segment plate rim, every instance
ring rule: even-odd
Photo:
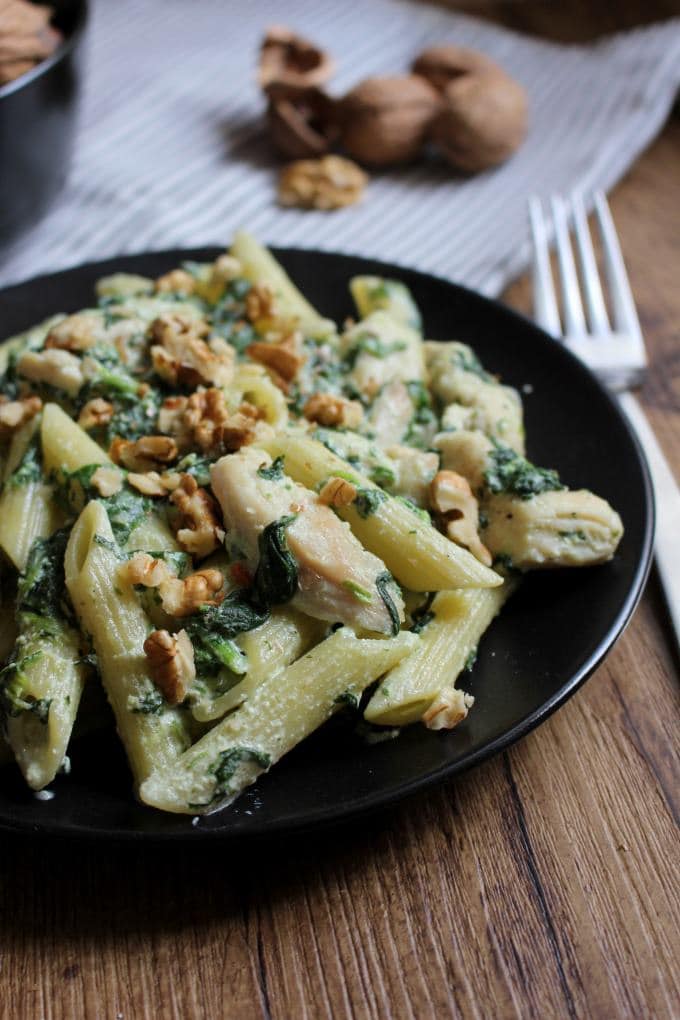
[[[294,246],[266,245],[276,257],[307,255],[369,262],[388,274],[400,273],[430,280],[455,289],[465,300],[489,306],[541,338],[556,349],[594,384],[600,396],[623,427],[636,453],[643,481],[644,527],[636,568],[624,600],[614,620],[588,657],[563,685],[539,706],[497,737],[458,760],[444,764],[389,791],[365,794],[349,806],[326,805],[315,809],[313,819],[272,819],[261,828],[246,832],[192,825],[187,814],[187,829],[180,831],[115,830],[99,826],[94,827],[48,819],[41,823],[26,819],[9,820],[0,813],[0,832],[51,839],[98,841],[104,839],[127,843],[145,842],[149,844],[179,840],[237,842],[261,841],[272,836],[295,835],[351,822],[373,810],[387,809],[423,790],[468,771],[516,743],[544,722],[576,693],[604,660],[625,630],[641,598],[651,569],[656,515],[652,482],[647,461],[638,438],[615,397],[581,360],[527,316],[497,299],[489,297],[453,280],[397,262],[389,262],[364,254]],[[0,288],[0,301],[18,291],[61,277],[102,270],[101,276],[123,260],[155,257],[172,261],[187,259],[213,259],[224,250],[224,245],[203,245],[125,253],[98,260],[91,260],[50,273],[44,273]]]

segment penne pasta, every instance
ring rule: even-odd
[[[75,610],[82,627],[91,636],[103,682],[116,719],[118,732],[125,747],[136,786],[156,768],[162,768],[174,760],[190,743],[185,711],[165,704],[151,680],[143,646],[150,629],[149,622],[140,606],[133,588],[117,578],[120,557],[106,512],[97,501],[91,501],[81,514],[73,528],[66,551],[65,562],[66,584]]]
[[[418,644],[412,653],[386,674],[366,707],[364,718],[371,723],[388,726],[403,726],[423,719],[434,728],[450,728],[464,718],[474,699],[455,688],[456,680],[474,655],[481,637],[516,586],[516,582],[506,580],[502,586],[494,589],[442,592],[436,594],[430,609],[432,618],[422,630]]]
[[[242,790],[330,717],[342,703],[345,693],[358,696],[368,685],[412,650],[417,643],[417,637],[406,632],[388,641],[357,638],[352,631],[342,628],[280,674],[261,683],[247,702],[210,731],[168,769],[158,769],[140,787],[140,796],[144,803],[173,812],[199,814],[215,810],[234,799]]]

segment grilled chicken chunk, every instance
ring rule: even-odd
[[[291,601],[294,606],[313,617],[381,633],[391,633],[403,617],[403,604],[398,587],[389,577],[382,561],[366,550],[352,534],[348,525],[340,520],[329,507],[320,503],[317,495],[272,468],[271,458],[264,452],[248,447],[220,459],[211,469],[211,484],[222,510],[229,541],[236,543],[243,552],[252,571],[257,568],[260,558],[259,537],[267,526],[286,517],[294,517],[285,528],[286,545],[297,563],[297,589]]]

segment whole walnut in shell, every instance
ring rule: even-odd
[[[466,74],[476,74],[488,71],[498,71],[502,70],[489,57],[478,51],[450,44],[429,47],[420,54],[413,63],[412,68],[413,73],[425,78],[438,90],[443,91],[453,79]]]
[[[341,127],[341,139],[344,149],[359,162],[379,166],[410,161],[417,157],[421,150],[431,123],[438,110],[440,99],[435,89],[424,79],[415,75],[366,79],[347,94],[341,102],[338,110]]]
[[[431,126],[430,137],[454,167],[469,173],[481,171],[504,162],[516,151],[525,139],[528,123],[527,95],[521,85],[501,71],[495,70],[464,74],[451,80],[443,89],[441,109]]]

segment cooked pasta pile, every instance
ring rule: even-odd
[[[0,524],[2,583],[0,703],[7,743],[31,789],[43,790],[65,766],[73,729],[97,725],[93,694],[102,685],[113,711],[140,800],[167,811],[200,814],[222,807],[343,706],[363,715],[368,726],[393,728],[419,722],[432,729],[451,728],[464,720],[474,701],[455,682],[472,665],[479,639],[527,569],[600,563],[612,557],[622,533],[621,520],[605,501],[586,491],[569,491],[554,471],[534,466],[525,458],[521,398],[484,369],[468,345],[422,340],[420,314],[406,286],[393,280],[359,276],[350,282],[358,319],[339,328],[313,309],[268,251],[247,235],[238,235],[230,251],[211,264],[186,264],[155,280],[120,274],[98,281],[96,307],[40,324],[0,348],[0,442],[3,454]]]

